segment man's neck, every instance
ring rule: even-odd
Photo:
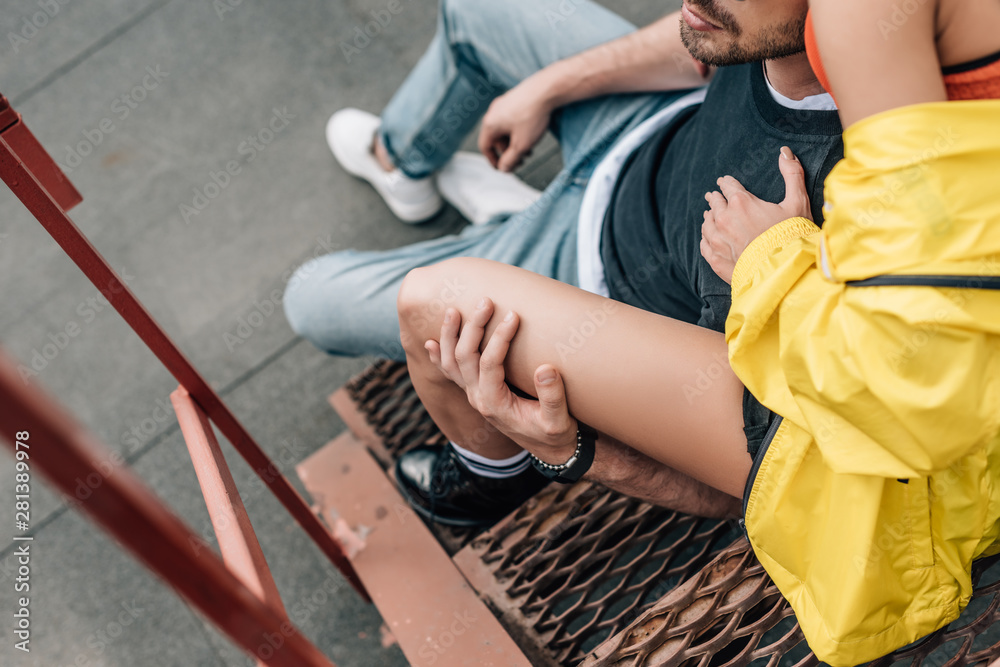
[[[764,64],[767,78],[774,89],[780,94],[793,100],[800,100],[808,96],[820,94],[825,92],[819,83],[808,61],[806,54],[803,52],[798,54],[778,59],[767,60]]]

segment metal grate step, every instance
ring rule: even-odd
[[[584,667],[734,667],[746,665],[810,667],[819,663],[807,647],[792,612],[753,554],[747,542],[728,523],[691,517],[632,499],[583,481],[572,486],[550,485],[510,516],[482,534],[430,525],[471,585],[487,603],[533,665],[580,665]],[[384,469],[389,469],[397,456],[422,443],[446,443],[415,394],[404,364],[380,360],[331,397],[331,402],[354,433],[372,452]],[[1000,658],[1000,555],[975,564],[976,595],[962,617],[944,629],[869,665],[873,666],[954,667],[983,664]]]

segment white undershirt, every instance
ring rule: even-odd
[[[577,254],[578,260],[578,284],[582,289],[604,296],[609,296],[600,248],[603,225],[613,192],[622,168],[628,157],[655,132],[671,121],[680,111],[692,105],[701,103],[705,99],[706,88],[702,88],[679,99],[642,123],[619,140],[597,166],[587,186],[582,202],[578,222]],[[832,96],[826,93],[806,97],[801,100],[794,100],[779,93],[768,81],[765,68],[765,80],[772,98],[779,104],[789,109],[828,111],[837,109]]]
[[[799,110],[830,111],[836,111],[837,107],[832,96],[828,93],[824,93],[808,96],[800,100],[795,100],[787,97],[778,92],[771,84],[767,76],[767,71],[765,66],[764,71],[767,87],[773,99],[779,104],[787,108]]]

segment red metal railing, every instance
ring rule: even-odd
[[[85,479],[93,492],[78,506],[155,573],[164,579],[241,647],[271,667],[334,667],[269,601],[265,602],[230,570],[201,538],[173,514],[127,467],[109,468],[105,462],[112,460],[112,453],[38,389],[22,382],[13,362],[0,352],[0,432],[14,451],[16,433],[27,433],[28,471],[41,470],[54,487],[72,497],[81,479]]]
[[[371,599],[341,547],[287,480],[219,397],[65,212],[83,199],[2,95],[0,95],[0,177],[181,384],[172,397],[225,558],[232,572],[213,553],[194,550],[201,541],[125,469],[105,477],[97,466],[102,458],[94,455],[102,448],[36,389],[24,387],[8,361],[0,358],[0,424],[6,438],[16,430],[42,434],[45,447],[32,453],[32,462],[61,490],[72,497],[74,480],[97,472],[106,482],[80,506],[148,566],[219,625],[234,641],[268,665],[331,665],[287,620],[278,593],[208,420],[212,420],[270,490],[365,600]]]

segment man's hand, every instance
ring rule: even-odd
[[[505,382],[504,364],[510,343],[518,329],[519,317],[510,311],[493,333],[481,354],[480,349],[486,326],[495,310],[491,300],[484,298],[459,333],[462,317],[456,309],[446,311],[439,342],[430,340],[425,343],[430,360],[449,378],[465,390],[470,404],[489,422],[501,432],[545,462],[556,464],[565,463],[573,454],[576,447],[577,422],[569,415],[563,382],[556,369],[550,365],[541,365],[534,373],[534,384],[538,400],[525,399],[513,393]]]
[[[548,94],[550,89],[544,82],[544,70],[525,80],[493,101],[483,119],[478,144],[480,150],[494,167],[504,172],[509,172],[518,167],[547,129],[551,114],[555,107]]]
[[[772,226],[792,217],[812,218],[810,203],[805,184],[803,167],[788,147],[783,147],[779,159],[779,169],[785,182],[786,192],[785,200],[777,204],[765,202],[751,194],[732,176],[720,177],[717,182],[721,191],[710,192],[705,195],[710,207],[704,214],[700,247],[701,253],[713,269],[722,279],[731,284],[733,271],[740,256],[752,241]]]
[[[516,168],[542,136],[555,109],[579,101],[609,94],[678,90],[704,85],[712,72],[711,68],[693,59],[682,41],[679,28],[681,13],[677,11],[635,31],[549,65],[524,80],[505,94],[494,100],[484,117],[478,144],[480,150],[497,169],[508,172]]]

